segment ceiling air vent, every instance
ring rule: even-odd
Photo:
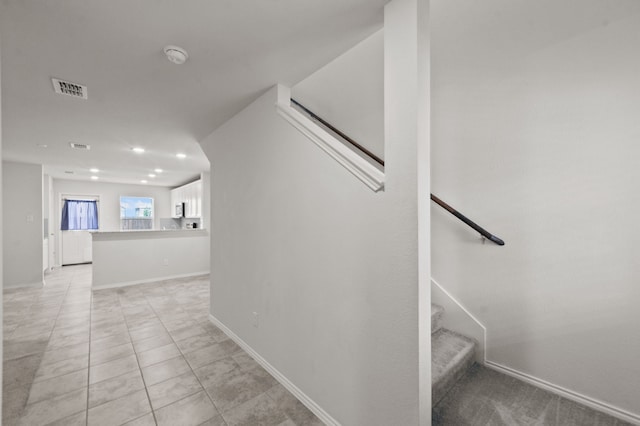
[[[52,78],[52,82],[56,93],[70,96],[83,99],[88,99],[87,87],[82,85],[54,78]]]
[[[90,150],[90,145],[84,144],[74,143],[70,142],[69,144],[71,148],[75,149],[84,150]]]

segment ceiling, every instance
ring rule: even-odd
[[[276,83],[293,85],[381,27],[385,0],[191,0],[187,1],[151,0],[63,0],[52,2],[37,0],[2,0],[0,19],[2,66],[2,155],[4,160],[43,164],[46,172],[56,178],[89,180],[92,168],[98,168],[99,182],[139,183],[144,179],[151,185],[176,186],[189,181],[210,167],[198,142]],[[87,86],[88,100],[56,94],[50,81],[54,77]],[[176,65],[168,61],[162,51],[165,45],[177,45],[187,50],[189,58],[184,65]],[[91,145],[91,150],[72,150],[69,142]],[[152,178],[147,175],[157,168],[164,170]],[[133,153],[133,146],[147,150],[142,154]],[[180,161],[175,155],[180,152],[188,156]]]

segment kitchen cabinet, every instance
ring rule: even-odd
[[[201,218],[202,214],[202,180],[198,180],[189,184],[176,188],[171,191],[171,200],[173,217],[197,218]],[[176,206],[180,205],[184,202],[184,209],[182,217],[176,213]]]

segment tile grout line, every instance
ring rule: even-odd
[[[34,374],[33,379],[29,387],[29,391],[27,395],[27,399],[24,406],[23,406],[19,416],[21,418],[25,414],[26,408],[30,405],[28,402],[30,398],[32,389],[34,384],[36,383],[35,379],[38,372],[42,364],[42,360],[44,357],[44,353],[46,352],[50,342],[52,334],[55,329],[58,319],[71,285],[72,278],[69,278],[69,281],[66,286],[62,300],[58,308],[58,312],[55,316],[54,324],[48,336],[46,346],[45,344],[44,349],[40,354],[40,360],[37,368]],[[31,303],[29,311],[31,308],[34,303]],[[44,284],[42,289],[44,290]]]
[[[149,393],[145,378],[144,377],[138,356],[138,352],[135,350],[135,346],[133,344],[133,340],[131,340],[130,328],[126,316],[123,311],[124,320],[127,327],[127,332],[129,336],[136,360],[138,367],[139,372],[142,380],[149,405],[153,419],[155,424],[158,425],[158,423],[153,406]],[[121,312],[122,310],[122,305],[119,294],[116,292],[118,299],[118,304],[120,307]],[[147,414],[143,414],[145,415],[138,417],[138,418],[142,417]],[[136,419],[132,419],[132,421]]]
[[[205,387],[202,383],[189,362],[187,360],[184,353],[177,344],[175,340],[169,331],[151,303],[149,305],[153,311],[160,320],[171,340],[176,347],[187,364],[191,372],[201,386],[202,390],[205,394],[215,409],[218,414],[222,419],[225,425],[228,425],[222,414],[222,411],[218,409],[218,408],[214,401],[212,400]],[[172,402],[172,404],[187,398],[193,394],[183,397],[177,401]]]
[[[87,365],[87,397],[85,415],[85,425],[89,426],[89,421],[88,414],[89,410],[90,394],[90,388],[91,380],[90,382],[91,374],[91,339],[92,333],[93,311],[93,294],[92,281],[91,284],[89,310],[89,343]]]
[[[57,323],[65,301],[69,293],[70,288],[73,281],[74,274],[72,274],[66,286],[63,297],[54,320],[54,325],[47,341],[47,344],[44,351],[42,351],[42,358],[45,352],[49,345],[52,335]],[[33,381],[29,387],[29,392],[27,402],[23,408],[20,414],[19,418],[23,417],[25,410],[27,406],[45,402],[46,401],[54,399],[55,397],[48,398],[44,400],[35,402],[31,404],[28,404],[28,400],[30,396],[33,385],[38,382]],[[56,397],[60,397],[77,391],[78,390],[72,390]],[[73,373],[74,372],[67,373],[49,378],[52,379],[67,374]],[[65,417],[68,417],[81,412],[79,410],[77,413],[73,413]],[[40,368],[42,360],[41,357],[38,369]],[[79,369],[75,371],[80,371]],[[35,375],[34,378],[35,381]]]

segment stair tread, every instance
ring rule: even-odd
[[[441,327],[441,319],[445,310],[442,306],[435,304],[431,304],[431,332],[432,334],[438,331]]]
[[[432,334],[432,359],[431,363],[432,373],[432,380],[433,404],[437,403],[474,362],[474,357],[477,344],[473,339],[464,336],[447,329],[440,329]]]
[[[446,373],[448,368],[463,359],[468,355],[474,353],[477,344],[474,340],[447,329],[441,329],[432,335],[432,383],[436,382]]]
[[[432,303],[431,306],[431,316],[433,317],[438,315],[444,312],[444,308],[442,306],[435,304]]]

